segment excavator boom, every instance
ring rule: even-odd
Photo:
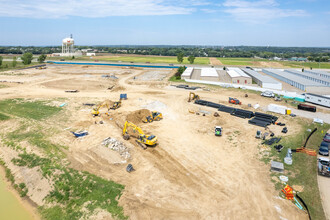
[[[130,122],[126,121],[124,125],[123,132],[123,136],[125,140],[128,140],[130,137],[127,131],[128,127],[132,127],[135,132],[136,130],[139,134],[139,135],[136,141],[140,147],[141,146],[144,149],[146,149],[147,146],[155,146],[157,141],[157,137],[153,135],[145,135],[141,128]]]

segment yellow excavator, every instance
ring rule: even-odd
[[[100,114],[99,110],[101,109],[99,108],[106,107],[108,111],[110,110],[110,106],[108,101],[105,101],[101,103],[96,106],[96,107],[92,109],[92,112],[91,112],[93,116],[98,116]]]
[[[157,137],[153,135],[145,135],[141,128],[130,122],[126,121],[124,125],[123,132],[123,137],[125,140],[129,140],[130,138],[130,136],[127,131],[128,127],[131,127],[133,130],[133,132],[137,131],[138,132],[138,136],[136,142],[136,143],[144,149],[146,149],[148,145],[152,147],[155,146],[157,141]]]
[[[199,95],[196,94],[192,92],[190,92],[189,95],[188,102],[190,102],[194,100],[199,100],[200,99]]]
[[[148,116],[143,120],[141,120],[145,123],[150,123],[154,121],[161,121],[159,120],[163,119],[162,113],[156,111],[152,111],[150,115]]]

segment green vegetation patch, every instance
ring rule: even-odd
[[[51,116],[57,113],[61,110],[61,108],[52,106],[46,105],[48,103],[41,101],[35,101],[31,102],[27,101],[24,101],[20,99],[8,99],[10,100],[6,100],[0,101],[0,112],[19,117],[38,120],[46,118]]]
[[[150,62],[151,63],[167,63],[178,64],[177,57],[171,57],[143,56],[116,56],[112,57],[104,57],[106,58],[98,57],[93,58],[102,61],[112,61],[119,62],[117,61],[127,62],[146,63]],[[196,57],[194,61],[194,64],[204,64],[206,65],[210,63],[209,58],[203,57]],[[189,64],[188,57],[184,57],[182,64]],[[92,60],[88,57],[84,58],[90,60]]]
[[[95,209],[100,208],[108,211],[114,217],[120,219],[127,219],[123,212],[123,208],[118,205],[118,200],[122,194],[124,186],[101,178],[87,172],[81,172],[71,168],[66,168],[47,158],[43,158],[33,154],[24,153],[18,155],[18,158],[11,159],[13,163],[19,166],[36,167],[38,166],[42,172],[43,176],[47,177],[51,176],[51,178],[54,183],[54,188],[46,198],[46,201],[50,204],[60,204],[61,208],[57,205],[50,207],[46,206],[39,208],[44,219],[61,219],[66,220],[85,218],[90,214],[92,214]]]
[[[254,59],[252,58],[217,58],[225,65],[234,65],[249,66],[253,65],[253,63]],[[254,60],[257,61],[261,61],[259,60]]]
[[[11,119],[10,118],[10,117],[4,114],[0,113],[0,121],[5,120]]]
[[[312,219],[325,219],[325,215],[322,207],[319,189],[317,179],[317,157],[308,155],[303,153],[293,153],[292,157],[293,161],[292,165],[285,165],[285,175],[289,177],[288,183],[290,186],[295,185],[300,185],[304,187],[304,191],[299,193],[299,196],[303,198],[309,209]],[[329,124],[320,125],[318,124],[307,123],[301,120],[296,120],[301,126],[301,132],[295,135],[284,137],[282,139],[278,144],[285,146],[279,154],[274,148],[275,144],[270,147],[268,156],[263,157],[262,161],[268,163],[272,160],[283,162],[288,148],[294,149],[302,147],[306,139],[310,133],[307,129],[312,129],[316,128],[318,129],[310,138],[306,146],[308,149],[312,149],[318,152],[318,147],[322,140],[324,135],[330,127]],[[276,189],[279,190],[285,186],[279,182],[275,182]],[[279,176],[284,174],[272,173],[272,176]]]

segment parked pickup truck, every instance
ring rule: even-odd
[[[321,175],[326,176],[330,176],[330,160],[327,158],[322,157],[318,158],[318,174]]]
[[[265,91],[261,93],[261,96],[274,98],[275,96],[273,92],[271,91]]]

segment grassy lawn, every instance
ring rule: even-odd
[[[245,58],[217,58],[225,65],[235,65],[248,66],[252,66],[254,61],[267,61],[262,59]]]
[[[285,174],[271,173],[271,176],[279,177],[281,175],[285,175],[289,177],[288,183],[290,186],[295,185],[299,185],[304,187],[303,192],[298,193],[302,197],[309,209],[312,219],[325,219],[324,211],[323,211],[317,180],[317,157],[308,155],[303,153],[293,153],[293,165],[288,165],[284,164],[285,170]],[[285,146],[279,154],[273,147],[275,144],[267,148],[269,155],[264,157],[262,160],[268,164],[272,160],[283,162],[285,156],[288,148],[294,149],[302,147],[307,137],[311,133],[306,130],[309,129],[319,128],[311,137],[308,142],[306,147],[317,151],[325,132],[330,128],[329,124],[320,125],[306,122],[301,119],[297,119],[297,123],[301,124],[301,130],[300,134],[284,137],[278,144]],[[281,196],[285,195],[279,191],[285,186],[278,181],[271,180],[275,183],[276,188]]]
[[[9,115],[13,115],[19,117],[38,120],[43,119],[55,114],[61,110],[61,108],[52,106],[46,105],[47,103],[40,101],[31,102],[18,99],[9,99],[11,100],[6,100],[0,101],[0,113],[5,113]]]
[[[120,61],[125,62],[144,63],[148,62],[153,63],[166,63],[179,64],[176,57],[160,57],[154,56],[156,57],[142,56],[125,56],[115,57],[117,56],[111,57],[105,57],[99,56],[101,57],[93,57],[93,60],[88,57],[83,57],[84,60],[88,60],[92,61],[96,60],[105,61],[112,61],[116,62]],[[204,64],[206,65],[210,63],[209,58],[203,57],[196,57],[195,60],[194,64]],[[189,63],[186,56],[182,64],[189,64]]]
[[[320,62],[320,64],[317,62],[306,62],[288,61],[277,61],[281,64],[291,68],[302,68],[309,69],[311,67],[316,69],[320,68],[321,69],[330,69],[330,62],[326,63],[324,62]]]
[[[2,120],[6,120],[10,119],[10,117],[4,114],[0,113],[0,122]]]

